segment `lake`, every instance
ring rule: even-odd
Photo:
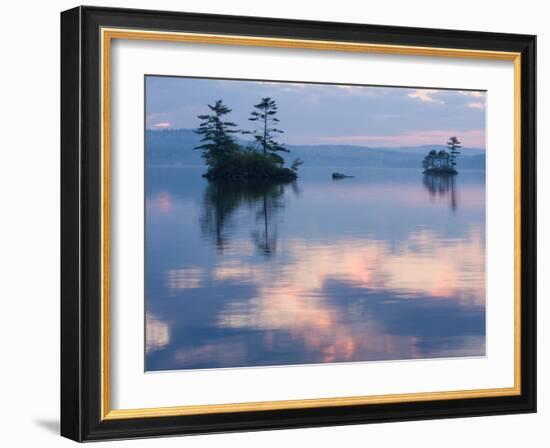
[[[485,356],[485,171],[462,171],[455,177],[425,177],[419,170],[316,167],[303,166],[296,183],[241,186],[210,183],[201,176],[205,167],[148,167],[146,173],[146,370],[165,370],[416,359]],[[333,180],[330,173],[337,171],[356,176],[348,179]]]

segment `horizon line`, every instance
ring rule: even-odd
[[[357,143],[355,144],[342,141],[342,144],[336,141],[332,143],[286,143],[285,146],[343,146],[350,147],[373,148],[402,148],[404,147],[413,148],[431,146],[446,146],[446,143],[425,143],[413,145],[402,144],[376,145],[369,145]],[[178,128],[168,127],[164,127],[154,128],[148,127],[144,129],[148,132],[166,132],[189,131],[193,132],[193,128],[188,128],[182,127]],[[464,146],[460,149],[473,149],[486,151],[486,146]],[[314,137],[323,140],[326,137]],[[390,138],[394,136],[386,136]]]

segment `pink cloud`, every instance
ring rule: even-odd
[[[469,108],[478,109],[485,109],[485,103],[483,102],[470,102],[465,105]]]
[[[151,126],[158,128],[167,128],[171,127],[172,123],[168,122],[162,122],[154,124]]]
[[[323,143],[360,144],[371,146],[384,146],[388,147],[405,146],[414,146],[428,144],[445,144],[450,136],[457,136],[464,146],[477,147],[485,148],[485,129],[473,129],[464,131],[456,130],[411,131],[403,134],[395,135],[355,135],[319,137],[318,140]]]
[[[485,92],[477,91],[459,91],[458,93],[465,96],[469,96],[477,98],[481,98],[485,96]]]
[[[408,93],[408,97],[413,99],[417,99],[423,102],[427,102],[440,104],[444,104],[444,101],[440,100],[441,99],[434,98],[438,93],[440,91],[436,90],[422,89],[417,89],[412,92]]]

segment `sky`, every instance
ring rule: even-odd
[[[485,91],[475,91],[390,87],[231,80],[196,78],[146,76],[146,129],[162,129],[197,128],[200,122],[196,115],[209,113],[208,105],[220,99],[233,110],[227,117],[244,130],[252,130],[252,124],[248,119],[255,104],[265,97],[270,97],[277,102],[279,126],[284,132],[279,139],[281,143],[293,145],[312,144],[340,144],[379,147],[391,147],[444,144],[451,135],[457,136],[465,147],[485,148]]]

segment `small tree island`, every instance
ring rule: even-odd
[[[276,118],[277,108],[276,101],[268,97],[255,104],[249,120],[255,123],[256,127],[251,131],[242,131],[237,129],[237,124],[225,120],[225,116],[230,113],[231,109],[224,105],[222,100],[216,101],[214,105],[208,105],[211,111],[208,115],[197,116],[202,122],[195,132],[202,136],[201,145],[194,148],[202,150],[202,156],[208,168],[203,176],[211,180],[227,180],[249,182],[263,181],[282,182],[289,182],[297,179],[297,169],[303,162],[299,159],[295,159],[290,168],[284,166],[286,160],[277,153],[290,151],[275,140],[275,135],[284,132],[274,126],[280,121]],[[241,144],[234,138],[235,134],[248,134],[254,137],[253,142]]]
[[[448,139],[447,146],[448,151],[444,150],[437,151],[432,149],[422,161],[422,166],[424,169],[424,174],[449,175],[454,175],[458,174],[456,167],[457,163],[456,161],[457,157],[460,153],[461,144],[456,136],[453,136]]]

